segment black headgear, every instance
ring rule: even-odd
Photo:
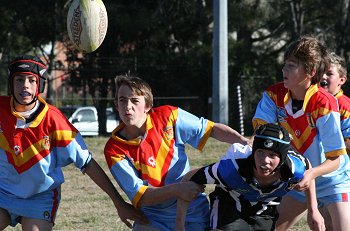
[[[47,70],[45,64],[38,58],[34,56],[26,55],[28,56],[23,56],[17,57],[10,63],[8,67],[9,75],[9,92],[12,96],[13,92],[13,76],[16,74],[28,74],[33,75],[37,77],[38,84],[38,88],[36,94],[36,96],[40,93],[44,92],[46,80],[48,76]]]
[[[253,147],[252,149],[253,153],[258,149],[267,149],[272,151],[278,154],[280,154],[280,162],[278,166],[279,167],[285,162],[287,155],[289,149],[291,148],[290,143],[290,137],[288,131],[284,128],[282,126],[270,123],[259,126],[256,130],[253,143]]]

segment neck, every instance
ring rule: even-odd
[[[141,127],[135,126],[126,126],[122,129],[120,133],[124,137],[128,140],[130,140],[135,139],[139,137],[143,137],[146,131],[146,123],[144,123]]]
[[[31,110],[35,107],[37,101],[34,102],[28,105],[24,105],[17,103],[14,99],[14,109],[18,112],[23,112]]]

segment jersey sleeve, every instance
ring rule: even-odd
[[[89,151],[86,144],[83,139],[81,135],[69,122],[65,117],[61,116],[61,118],[56,120],[56,130],[51,134],[55,143],[54,148],[56,152],[57,164],[60,167],[64,167],[72,163],[78,168],[82,171],[84,171],[87,165],[90,161],[92,159],[92,155]]]
[[[194,115],[179,108],[178,109],[178,114],[175,129],[175,141],[183,145],[187,143],[193,147],[202,150],[210,135],[214,126],[214,122],[203,118],[204,117],[199,118]]]
[[[343,140],[343,136],[340,129],[340,116],[339,112],[332,111],[332,112],[326,114],[321,117],[316,121],[316,125],[320,138],[321,141],[322,139],[322,146],[323,146],[326,158],[334,157],[346,154],[345,149],[345,145]]]
[[[141,198],[145,192],[147,188],[147,182],[144,182],[138,175],[138,173],[134,167],[132,163],[131,163],[126,159],[119,161],[111,167],[111,172],[113,176],[119,185],[126,194],[129,199],[135,207],[138,207],[138,204]]]
[[[255,128],[259,125],[267,123],[273,123],[277,122],[277,109],[276,105],[269,95],[268,95],[266,91],[265,90],[262,97],[257,106],[255,114],[252,120],[253,124],[254,129]]]
[[[106,144],[104,151],[105,158],[111,173],[114,178],[125,193],[134,206],[138,208],[138,203],[145,192],[148,186],[147,180],[142,180],[139,172],[134,165],[133,161],[126,155],[124,150],[119,146],[114,139],[110,138],[110,140]]]

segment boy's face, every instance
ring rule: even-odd
[[[257,149],[254,154],[254,159],[256,167],[256,171],[254,172],[258,175],[255,177],[265,177],[269,176],[274,173],[274,171],[278,166],[280,162],[280,158],[279,154],[276,153],[266,149]]]
[[[32,101],[36,96],[36,95],[38,88],[38,84],[37,77],[33,75],[23,74],[18,74],[13,77],[13,95],[18,102],[14,101],[16,110],[19,111],[24,111],[26,110],[26,106],[24,106],[32,102]]]
[[[284,65],[282,69],[284,86],[293,92],[295,91],[299,91],[301,89],[306,89],[310,86],[311,82],[311,75],[307,74],[305,69],[301,63],[294,57],[290,57],[285,60],[285,61]]]
[[[128,126],[135,126],[139,128],[143,125],[146,120],[148,111],[151,109],[146,106],[145,100],[144,96],[135,95],[129,87],[125,85],[121,85],[116,95],[116,100],[115,104],[120,116],[121,120]]]
[[[338,65],[334,64],[332,64],[329,69],[325,72],[322,78],[320,85],[330,93],[333,95],[337,94],[340,90],[342,85],[346,82],[346,77],[344,76],[340,76],[338,69]]]

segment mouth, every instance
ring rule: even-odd
[[[322,81],[321,83],[320,81],[320,86],[323,87],[324,87],[328,86],[328,82],[326,81]]]
[[[22,97],[27,97],[32,95],[28,92],[26,91],[25,91],[21,92],[20,95]]]
[[[268,166],[262,165],[261,164],[260,169],[264,171],[264,172],[269,171],[269,168],[267,167]]]

